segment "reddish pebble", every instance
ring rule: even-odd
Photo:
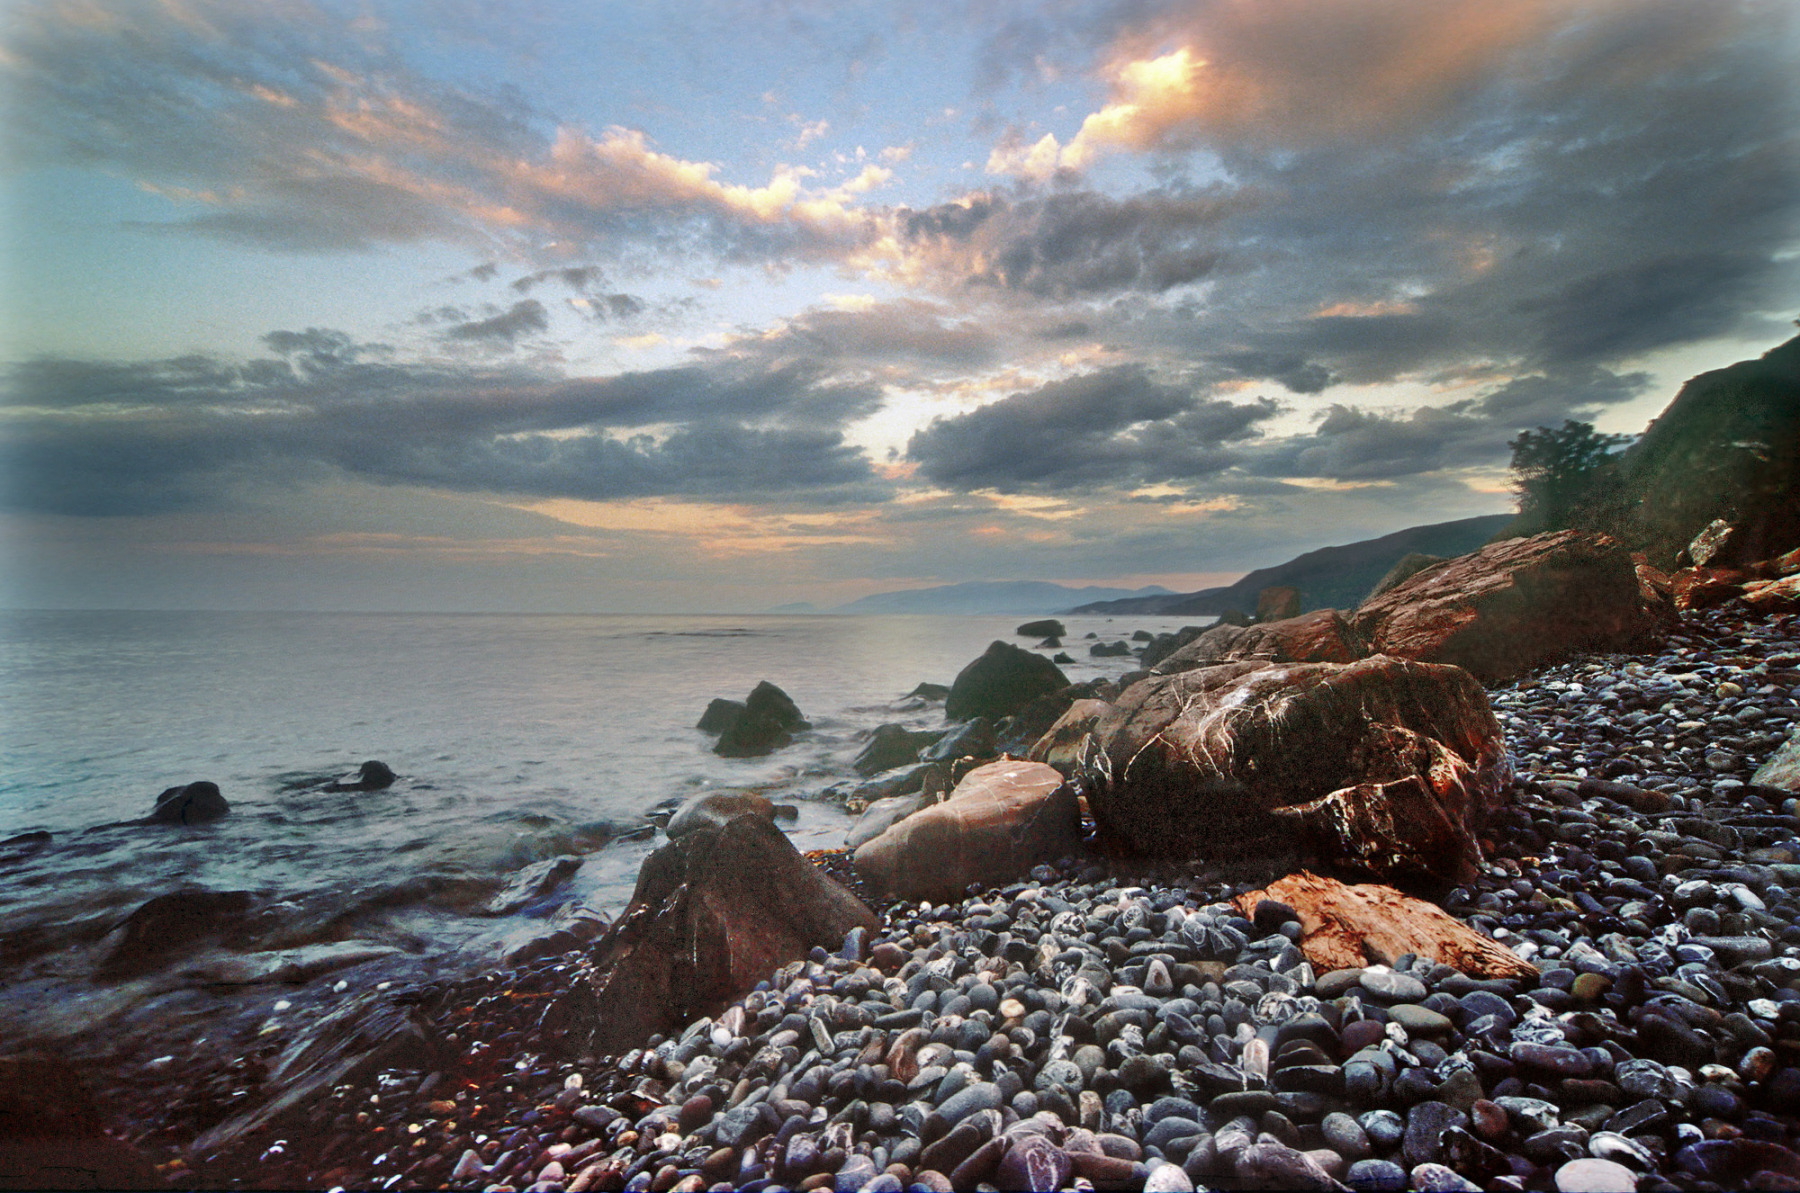
[[[1472,1105],[1470,1114],[1475,1134],[1487,1143],[1496,1143],[1506,1135],[1509,1126],[1507,1112],[1493,1101],[1486,1099],[1478,1099]]]

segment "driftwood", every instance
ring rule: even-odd
[[[1492,939],[1462,923],[1431,903],[1407,896],[1389,886],[1374,884],[1349,885],[1302,870],[1236,899],[1236,905],[1247,918],[1252,916],[1258,903],[1267,898],[1292,908],[1298,915],[1304,933],[1299,945],[1310,963],[1321,973],[1375,963],[1388,964],[1408,952],[1441,963],[1475,978],[1537,978],[1538,970]]]

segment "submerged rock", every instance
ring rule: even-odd
[[[133,976],[157,968],[174,955],[182,953],[211,938],[238,936],[244,929],[256,897],[247,890],[220,891],[192,888],[163,893],[140,905],[115,927],[108,938],[112,943],[99,971],[109,977]]]
[[[225,816],[229,811],[229,805],[216,784],[209,781],[197,781],[186,785],[167,788],[157,798],[155,807],[147,820],[152,823],[189,825],[208,822]]]
[[[363,762],[354,776],[335,780],[325,785],[324,790],[334,792],[373,791],[386,789],[396,781],[396,775],[388,765],[378,759]]]

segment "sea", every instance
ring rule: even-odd
[[[233,1011],[249,1013],[290,991],[326,991],[472,972],[581,914],[615,915],[628,901],[641,860],[665,840],[650,814],[705,791],[754,789],[795,810],[783,826],[800,850],[841,847],[852,821],[840,796],[860,781],[849,765],[875,726],[942,727],[942,704],[908,696],[921,681],[946,684],[996,638],[1028,647],[1015,616],[689,616],[33,611],[0,613],[0,1042],[80,1041]],[[762,679],[789,692],[813,727],[763,759],[721,759],[695,723],[711,698],[741,699]],[[194,891],[248,893],[248,909],[148,942],[150,963],[116,971],[127,917],[155,897]],[[1122,674],[1136,659],[1089,656],[1089,646],[1209,619],[1064,617],[1071,681]],[[200,780],[216,782],[231,808],[223,819],[194,826],[143,824],[163,789]],[[327,789],[369,759],[383,760],[399,777],[389,789],[366,792]],[[506,898],[559,857],[575,873],[540,897]]]

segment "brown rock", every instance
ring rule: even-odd
[[[1171,674],[1221,662],[1260,659],[1282,662],[1316,662],[1349,663],[1369,655],[1368,646],[1339,610],[1325,609],[1290,618],[1246,627],[1217,624],[1154,666],[1155,674]]]
[[[1752,581],[1744,586],[1742,599],[1745,604],[1758,611],[1764,613],[1800,610],[1800,573],[1776,580]]]
[[[1473,833],[1504,789],[1509,773],[1501,734],[1482,689],[1466,671],[1379,656],[1349,664],[1228,663],[1145,680],[1128,689],[1094,730],[1100,779],[1088,789],[1089,807],[1104,834],[1137,852],[1235,859],[1283,857],[1296,852],[1326,866],[1344,865],[1382,877],[1456,883],[1472,877],[1481,855]]]
[[[1055,768],[1039,763],[1009,759],[978,767],[965,776],[946,801],[921,810],[857,849],[853,860],[859,874],[879,888],[904,898],[944,900],[959,897],[970,883],[990,884],[1008,882],[1037,864],[1075,852],[1081,842],[1078,796]]]
[[[772,823],[775,818],[775,806],[767,797],[755,792],[721,791],[694,796],[682,804],[671,818],[665,830],[669,838],[673,840],[704,827],[720,825],[740,816],[751,815],[762,817]]]
[[[853,926],[875,930],[880,922],[864,903],[805,860],[776,826],[758,816],[742,816],[721,825],[700,827],[646,858],[631,901],[615,925],[593,946],[594,969],[547,1010],[543,1026],[574,1052],[614,1053],[717,1010],[787,963],[804,957],[815,945],[835,949]]]
[[[1684,612],[1702,610],[1719,606],[1743,594],[1745,581],[1749,578],[1748,572],[1733,568],[1685,568],[1671,575],[1671,588],[1673,603],[1676,609]]]
[[[1800,547],[1767,561],[1765,565],[1768,573],[1773,577],[1785,577],[1800,573]]]
[[[1474,978],[1536,978],[1539,971],[1502,946],[1430,903],[1407,896],[1391,887],[1373,884],[1349,885],[1305,871],[1275,881],[1265,889],[1241,895],[1234,901],[1246,917],[1261,899],[1272,899],[1296,910],[1303,930],[1300,948],[1319,973],[1362,967],[1372,961],[1387,965],[1408,952],[1450,966]]]
[[[1661,617],[1643,596],[1632,560],[1618,543],[1603,534],[1563,531],[1503,541],[1420,573],[1360,606],[1353,619],[1357,630],[1377,652],[1415,660],[1460,665],[1485,683],[1503,682],[1573,649],[1622,649],[1655,636]]]
[[[1264,588],[1258,592],[1255,619],[1260,623],[1279,621],[1299,616],[1302,611],[1301,594],[1296,587],[1279,585]]]
[[[1113,707],[1109,702],[1096,699],[1076,700],[1069,708],[1038,740],[1026,754],[1028,760],[1047,764],[1067,775],[1085,765],[1091,745],[1091,734],[1097,724]]]

